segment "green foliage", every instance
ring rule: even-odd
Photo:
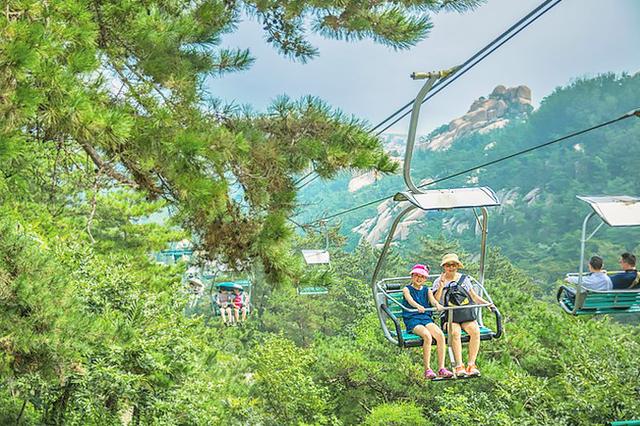
[[[397,426],[404,425],[427,426],[430,424],[424,417],[423,419],[421,409],[413,404],[402,403],[396,404],[392,403],[390,404],[382,404],[374,408],[364,423],[367,426]]]
[[[270,418],[269,424],[332,424],[332,418],[327,401],[327,394],[325,389],[314,382],[309,370],[315,358],[312,353],[298,348],[289,340],[275,336],[269,338],[257,347],[254,352],[255,384],[253,388],[254,395],[258,397],[263,410]]]
[[[492,228],[503,250],[489,254],[486,284],[504,315],[505,337],[499,341],[482,344],[479,362],[484,377],[473,381],[437,383],[423,381],[420,350],[400,350],[384,340],[373,308],[369,281],[379,252],[365,244],[349,254],[337,228],[329,229],[332,270],[305,268],[293,247],[322,246],[324,234],[311,232],[305,241],[297,239],[287,221],[300,201],[298,189],[310,169],[326,180],[352,169],[393,172],[396,167],[358,121],[311,97],[296,101],[282,97],[265,113],[235,110],[204,99],[203,78],[244,69],[253,62],[248,51],[220,49],[220,35],[233,30],[241,10],[250,10],[280,52],[303,61],[316,54],[306,38],[306,25],[326,36],[351,39],[366,37],[402,49],[423,38],[430,25],[426,12],[446,8],[463,11],[480,3],[475,0],[356,4],[194,1],[101,2],[8,0],[0,14],[0,271],[0,424],[152,424],[156,425],[287,424],[601,424],[640,413],[637,358],[640,342],[635,328],[606,319],[567,318],[545,300],[541,278],[566,266],[576,239],[574,219],[583,211],[568,200],[577,192],[610,192],[638,184],[632,159],[639,156],[628,138],[638,133],[637,123],[626,123],[580,141],[584,149],[565,148],[520,161],[509,185],[518,186],[518,197],[542,184],[542,196],[529,204],[505,205]],[[604,76],[556,90],[528,120],[486,136],[477,135],[458,142],[460,157],[455,165],[443,160],[448,153],[424,153],[422,175],[436,164],[447,164],[442,173],[466,166],[484,155],[504,154],[530,140],[539,140],[599,121],[617,107],[628,108],[638,97],[638,76]],[[211,258],[229,260],[234,268],[257,270],[253,315],[243,327],[222,327],[201,302],[192,316],[183,315],[189,300],[180,278],[182,266],[167,267],[150,262],[151,253],[189,234]],[[411,238],[410,256],[394,248],[382,274],[404,275],[415,261],[436,264],[443,252],[469,250],[470,233],[461,233],[458,244],[445,239]],[[355,202],[384,193],[400,180],[396,175],[353,197]],[[328,288],[328,296],[304,298],[295,294],[292,285],[319,285]],[[481,171],[479,181],[503,190],[504,170]],[[422,228],[426,235],[440,234],[442,216],[434,214],[433,223]],[[536,272],[531,277],[512,264],[525,258]],[[632,234],[612,233],[631,248],[638,243]],[[599,239],[593,242],[597,250],[612,252],[616,247]],[[469,273],[477,271],[472,252],[464,256]],[[339,180],[328,183],[329,192],[339,193]],[[547,170],[545,183],[535,180],[540,169]],[[456,220],[473,223],[472,215],[459,215]],[[494,152],[483,148],[495,138]]]
[[[328,37],[354,39],[367,38],[403,50],[423,39],[431,26],[427,13],[449,8],[464,12],[483,2],[476,0],[356,3],[296,2],[233,2],[218,0],[180,1],[101,1],[90,3],[74,0],[43,2],[32,0],[8,0],[0,17],[0,111],[4,119],[0,125],[0,192],[5,187],[19,188],[18,197],[48,199],[49,208],[58,210],[56,215],[66,214],[66,202],[90,197],[93,201],[84,207],[92,212],[101,205],[99,195],[115,186],[132,188],[150,200],[163,199],[174,207],[179,225],[195,234],[209,258],[225,260],[241,269],[255,261],[264,262],[264,270],[273,283],[293,280],[284,257],[291,241],[284,219],[291,216],[296,205],[297,179],[311,169],[326,179],[345,169],[394,171],[396,167],[382,150],[378,139],[365,131],[364,124],[309,96],[298,101],[281,98],[265,113],[240,111],[208,97],[203,84],[206,78],[244,70],[254,61],[247,49],[227,49],[220,46],[223,35],[234,30],[243,11],[261,23],[268,39],[281,53],[304,62],[318,53],[307,39],[314,32]],[[115,235],[106,235],[105,242],[114,240]],[[90,240],[96,238],[87,225]]]

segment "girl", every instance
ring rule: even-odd
[[[240,289],[236,288],[234,288],[234,294],[233,303],[236,322],[237,323],[241,322],[240,321],[240,311],[243,310],[243,322],[246,318],[246,311],[244,311],[243,296]]]
[[[437,377],[446,378],[452,377],[453,373],[444,367],[446,347],[445,339],[441,330],[433,321],[431,311],[426,311],[430,306],[434,306],[438,310],[442,310],[442,307],[434,297],[430,289],[424,285],[428,276],[429,270],[425,265],[417,264],[411,269],[411,285],[406,286],[402,289],[404,298],[403,303],[405,307],[415,312],[409,312],[403,309],[403,318],[407,330],[422,337],[423,341],[423,361],[425,370],[424,375],[426,379],[431,380]],[[438,375],[430,367],[430,362],[432,339],[436,340],[437,345],[438,367]]]

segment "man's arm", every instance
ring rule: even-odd
[[[578,281],[578,277],[576,276],[567,276],[569,277],[565,277],[564,281],[571,284],[577,285]]]

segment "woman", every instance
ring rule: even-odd
[[[479,350],[480,340],[480,331],[478,323],[474,318],[469,320],[458,322],[452,322],[451,326],[452,330],[448,330],[451,334],[451,345],[456,365],[455,370],[455,375],[477,376],[481,374],[476,365],[476,358]],[[439,301],[443,300],[443,294],[453,290],[455,285],[455,291],[464,293],[472,300],[474,304],[490,304],[474,291],[469,277],[458,272],[458,269],[464,268],[456,253],[449,253],[442,258],[441,265],[445,271],[434,281],[432,289],[435,299]],[[469,343],[468,360],[466,369],[462,360],[461,330],[464,330],[470,337]],[[464,316],[470,316],[470,310],[457,310]]]

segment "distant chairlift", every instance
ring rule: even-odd
[[[329,242],[328,232],[325,223],[321,222],[325,232],[325,248],[321,250],[315,249],[305,249],[301,250],[302,254],[307,265],[314,267],[317,265],[327,265],[325,270],[323,276],[327,274],[331,270],[330,255],[328,250]],[[299,295],[308,296],[319,296],[328,294],[328,290],[326,287],[316,286],[310,287],[298,287],[297,291]]]
[[[634,313],[640,312],[640,289],[601,291],[586,289],[581,286],[582,279],[585,274],[585,245],[597,232],[605,224],[611,227],[633,227],[640,226],[640,198],[628,196],[606,196],[602,197],[584,196],[578,196],[577,198],[589,204],[593,211],[586,216],[583,222],[581,240],[581,251],[579,267],[579,272],[567,274],[567,276],[578,276],[578,283],[575,289],[565,285],[561,285],[557,293],[557,301],[565,312],[572,315],[592,315]],[[587,236],[588,221],[595,216],[600,217],[600,222],[591,233]]]
[[[170,243],[169,248],[156,253],[155,258],[158,263],[167,264],[174,264],[182,260],[186,261],[190,261],[194,251],[191,244],[188,240],[182,240],[184,241]]]
[[[408,191],[396,193],[394,200],[400,202],[408,202],[409,206],[400,213],[393,223],[375,267],[371,282],[374,301],[384,337],[390,342],[402,348],[422,346],[422,338],[404,329],[400,318],[403,311],[416,311],[402,305],[402,288],[410,282],[410,277],[394,277],[378,279],[396,230],[403,217],[418,208],[426,212],[430,211],[456,209],[472,209],[481,228],[480,267],[478,279],[472,279],[475,291],[482,297],[492,303],[490,296],[484,287],[484,276],[488,215],[487,207],[501,205],[494,191],[487,187],[432,190],[423,191],[414,184],[411,178],[411,162],[420,107],[426,95],[437,80],[447,77],[453,70],[440,72],[428,73],[413,73],[412,79],[428,79],[414,100],[404,161],[404,178]],[[493,309],[496,319],[496,332],[483,325],[481,309],[484,305],[472,305],[445,307],[445,310],[462,309],[478,309],[478,320],[481,340],[490,340],[502,336],[502,325],[500,313],[497,309]],[[446,332],[451,362],[454,364],[450,337]],[[463,330],[461,339],[463,343],[469,341],[469,337]],[[481,209],[482,219],[477,216],[476,208]],[[467,376],[454,376],[454,378],[464,378]],[[388,325],[389,321],[393,325],[391,330]],[[449,323],[454,316],[449,315]],[[439,275],[433,275],[429,278],[434,278]],[[429,308],[428,312],[436,309]],[[447,329],[451,329],[450,323]]]
[[[231,281],[226,281],[220,282],[216,284],[212,284],[211,289],[215,288],[219,292],[223,290],[233,292],[234,289],[239,289],[245,295],[244,299],[245,299],[247,311],[247,315],[249,315],[251,311],[251,307],[252,283],[250,280],[242,279],[241,280]],[[221,315],[219,307],[217,304],[217,295],[213,295],[211,298],[211,302],[213,315],[217,316]]]

